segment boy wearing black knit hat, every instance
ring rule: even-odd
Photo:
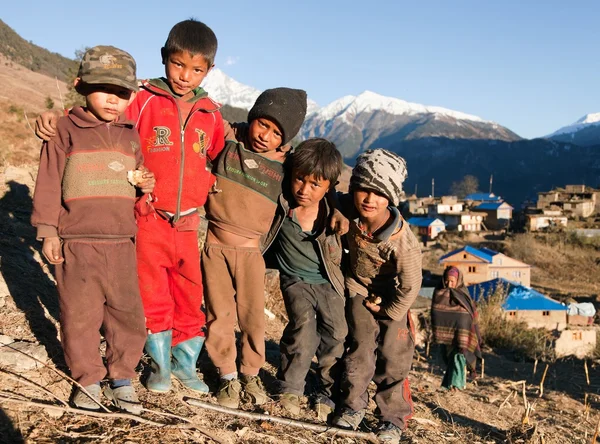
[[[418,294],[421,284],[421,251],[417,240],[397,209],[407,171],[404,159],[394,153],[381,149],[367,150],[358,157],[350,181],[350,194],[343,197],[347,210],[345,214],[350,220],[350,229],[347,237],[350,253],[350,262],[345,281],[349,297],[347,304],[348,338],[349,349],[344,360],[345,369],[342,384],[342,408],[332,423],[338,427],[357,429],[365,414],[368,404],[368,385],[372,379],[377,385],[375,399],[379,412],[378,437],[385,442],[397,443],[413,411],[408,378],[414,351],[414,331],[411,321],[409,309]]]
[[[269,400],[258,374],[265,361],[264,278],[266,270],[260,247],[260,238],[268,232],[274,217],[284,175],[283,163],[290,148],[288,144],[298,133],[306,115],[307,101],[306,91],[287,88],[274,88],[263,92],[257,99],[248,116],[248,124],[234,125],[235,140],[229,140],[212,167],[217,181],[207,201],[206,212],[209,223],[202,261],[207,314],[207,331],[206,348],[221,377],[217,400],[223,406],[238,408],[242,389],[247,400],[259,405]],[[241,333],[241,355],[239,380],[236,363],[235,324],[237,320]]]

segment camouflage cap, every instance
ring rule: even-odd
[[[78,76],[84,84],[104,84],[115,85],[123,87],[136,92],[138,88],[136,73],[136,63],[132,56],[128,53],[122,50],[112,46],[96,46],[86,51],[82,58],[78,73]]]

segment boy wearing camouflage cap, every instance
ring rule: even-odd
[[[204,205],[213,177],[206,167],[224,147],[224,123],[219,110],[221,105],[213,101],[200,85],[214,65],[218,43],[215,34],[206,24],[190,18],[173,26],[161,51],[162,62],[165,67],[165,77],[141,81],[139,93],[126,111],[126,116],[134,122],[139,133],[146,164],[156,175],[156,187],[152,194],[152,203],[141,208],[137,214],[138,232],[136,239],[139,285],[143,303],[148,335],[145,349],[150,358],[151,372],[145,383],[149,391],[164,393],[172,390],[171,376],[175,376],[187,389],[206,394],[210,390],[197,373],[196,364],[204,344],[205,315],[202,309],[203,299],[203,287],[197,236],[200,220],[198,209]],[[55,114],[48,112],[41,115],[36,122],[36,133],[44,139],[54,134]]]
[[[414,331],[411,321],[409,309],[417,296],[421,285],[421,251],[417,240],[397,209],[407,171],[404,159],[393,152],[375,148],[359,155],[350,180],[350,194],[342,198],[345,214],[350,220],[350,229],[348,233],[349,263],[345,281],[349,297],[346,307],[349,335],[347,339],[348,348],[344,362],[345,369],[342,384],[342,408],[332,423],[339,427],[357,429],[365,414],[369,399],[367,388],[372,379],[377,386],[375,399],[379,412],[378,438],[383,442],[398,443],[413,411],[408,376],[414,351]]]
[[[86,107],[74,107],[67,115],[59,119],[54,137],[43,144],[33,203],[32,223],[37,229],[37,238],[43,241],[43,254],[49,262],[56,265],[56,279],[59,292],[61,340],[66,362],[80,387],[76,389],[72,401],[79,408],[95,410],[100,409],[101,381],[107,374],[111,382],[104,392],[117,407],[136,414],[141,413],[141,406],[131,382],[146,339],[143,308],[137,281],[135,248],[133,239],[137,231],[134,212],[136,201],[154,189],[154,176],[144,167],[139,138],[133,122],[123,119],[121,115],[133,100],[137,90],[135,60],[126,52],[111,46],[97,46],[87,51],[83,57],[75,84],[76,90],[86,98]],[[101,327],[107,344],[105,367],[99,352]],[[134,188],[128,177],[133,171],[138,179]]]

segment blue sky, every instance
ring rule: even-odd
[[[530,1],[435,0],[420,2],[398,0],[357,2],[332,0],[276,1],[215,1],[175,2],[148,0],[141,2],[90,2],[65,0],[58,2],[31,0],[4,2],[0,18],[24,38],[55,52],[72,58],[75,50],[100,44],[114,45],[129,51],[138,60],[138,77],[155,77],[163,74],[159,51],[172,25],[191,16],[203,21],[215,31],[220,42],[216,65],[236,80],[259,89],[280,86],[298,87],[307,90],[309,97],[323,106],[345,95],[357,95],[366,90],[412,102],[445,107],[495,121],[528,138],[543,136],[590,113],[600,112],[600,90],[597,86],[600,64],[598,53],[600,2]]]

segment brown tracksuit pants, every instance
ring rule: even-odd
[[[265,361],[265,331],[264,308],[265,304],[264,283],[266,269],[263,257],[258,248],[231,247],[217,244],[207,244],[204,249],[201,262],[204,283],[207,318],[207,332],[205,346],[220,375],[226,375],[237,371],[236,362],[235,325],[237,320],[241,333],[241,352],[240,373],[248,375],[256,375]]]
[[[64,241],[63,248],[64,262],[56,267],[56,276],[59,293],[61,340],[66,362],[71,371],[72,378],[84,386],[100,381],[107,375],[112,379],[130,379],[136,376],[135,368],[141,358],[146,336],[143,308],[138,286],[135,247],[131,239],[102,240],[98,239],[72,239]],[[104,365],[99,351],[101,327],[107,344],[106,353],[107,369]]]
[[[347,303],[348,337],[348,349],[344,362],[345,369],[342,384],[343,406],[356,411],[367,408],[369,399],[367,389],[372,379],[377,387],[375,399],[382,421],[389,421],[404,430],[408,422],[413,413],[413,407],[408,378],[414,352],[414,333],[409,323],[410,316],[408,312],[402,320],[396,321],[384,316],[378,317],[364,306],[364,297],[352,294]]]

